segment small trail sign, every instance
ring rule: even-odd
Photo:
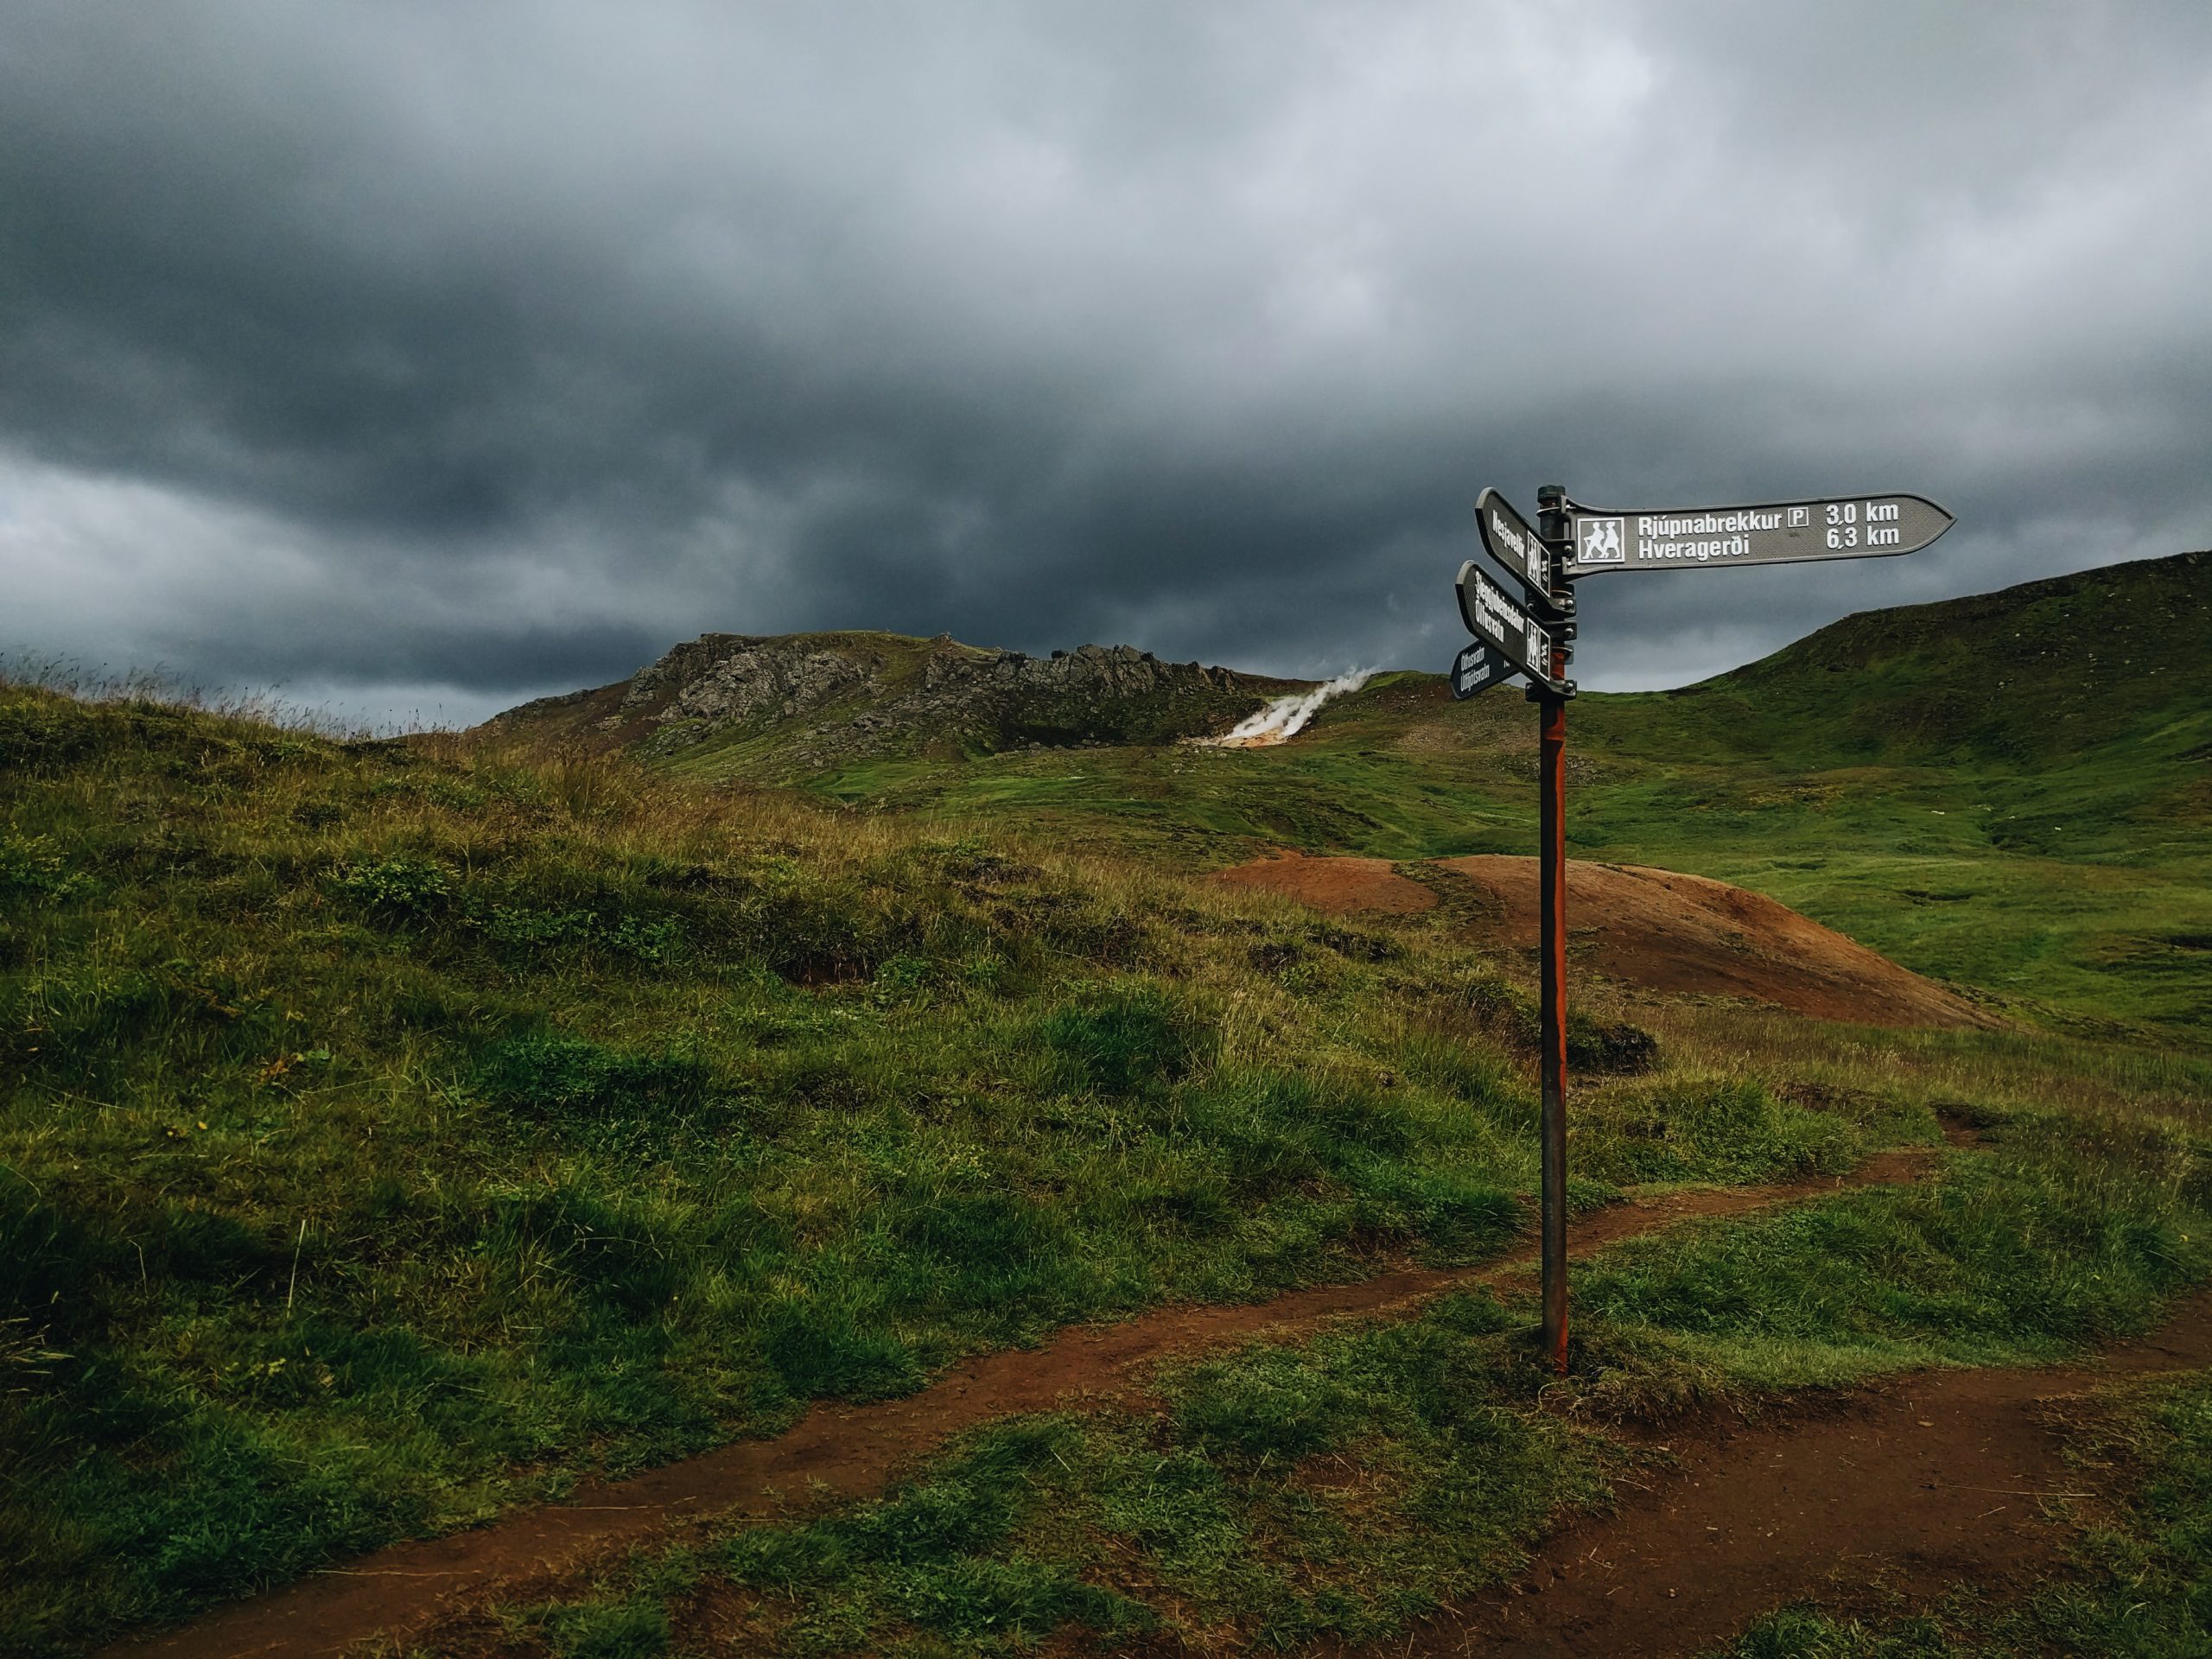
[[[1539,527],[1533,529],[1494,488],[1483,490],[1476,507],[1482,546],[1527,595],[1518,604],[1471,559],[1463,563],[1455,585],[1462,617],[1476,641],[1461,650],[1452,669],[1454,697],[1470,698],[1500,680],[1525,674],[1540,711],[1540,1049],[1543,1344],[1560,1374],[1567,1370],[1566,1177],[1566,1001],[1565,713],[1576,688],[1566,676],[1579,626],[1572,583],[1581,576],[1618,570],[1670,569],[1900,555],[1924,549],[1955,522],[1947,510],[1916,494],[1860,495],[1739,506],[1649,512],[1595,509],[1572,501],[1561,486],[1541,489]]]
[[[1470,699],[1491,684],[1510,677],[1516,671],[1511,662],[1479,639],[1462,648],[1454,661],[1451,674],[1452,690],[1456,700]]]
[[[1477,506],[1478,525],[1483,546],[1493,559],[1527,589],[1533,605],[1548,613],[1558,613],[1552,594],[1552,553],[1537,531],[1493,488],[1486,488],[1478,499]]]
[[[1571,540],[1562,575],[1569,579],[1619,570],[1651,570],[1902,555],[1922,550],[1949,529],[1955,519],[1946,510],[1918,495],[1892,493],[1732,506],[1661,511],[1598,509],[1570,503]]]
[[[1534,681],[1549,687],[1558,684],[1552,673],[1554,639],[1543,624],[1525,611],[1471,559],[1462,564],[1457,585],[1461,615],[1470,632]]]

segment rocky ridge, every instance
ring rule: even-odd
[[[858,759],[904,754],[945,757],[1027,747],[1161,741],[1223,732],[1284,687],[1282,683],[1193,663],[1171,664],[1129,645],[1086,645],[1046,657],[965,645],[944,634],[927,641],[885,632],[766,636],[710,633],[677,645],[624,683],[526,703],[486,722],[492,731],[579,741],[592,747],[633,747],[649,757],[680,761],[727,752],[734,769],[756,774],[818,771]]]

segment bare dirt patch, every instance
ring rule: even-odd
[[[864,1406],[818,1405],[793,1429],[774,1440],[742,1441],[626,1480],[589,1485],[567,1503],[521,1511],[474,1530],[395,1546],[164,1633],[110,1647],[105,1659],[244,1659],[246,1655],[312,1659],[474,1618],[474,1609],[505,1588],[573,1576],[619,1548],[711,1516],[772,1516],[810,1493],[860,1497],[880,1491],[899,1470],[960,1431],[1002,1416],[1096,1396],[1141,1394],[1146,1368],[1167,1357],[1271,1332],[1288,1336],[1339,1318],[1410,1311],[1439,1294],[1492,1281],[1528,1267],[1534,1243],[1496,1262],[1463,1268],[1399,1268],[1351,1284],[1302,1289],[1258,1305],[1168,1307],[1116,1325],[1073,1328],[1038,1349],[994,1353],[965,1363],[918,1395]],[[1572,1255],[1694,1217],[1734,1215],[1849,1186],[1904,1183],[1925,1172],[1933,1153],[1908,1148],[1878,1154],[1849,1174],[1767,1186],[1677,1192],[1610,1206],[1574,1220]]]
[[[1421,885],[1396,873],[1392,861],[1378,858],[1341,856],[1313,856],[1283,851],[1215,874],[1211,879],[1229,886],[1256,888],[1293,898],[1330,913],[1417,914],[1436,906],[1436,896]]]
[[[1962,998],[1766,896],[1713,880],[1644,867],[1569,861],[1567,908],[1570,931],[1584,933],[1588,961],[1602,972],[1661,991],[1748,997],[1820,1018],[1891,1026],[1990,1025],[1995,1021]],[[1536,861],[1534,858],[1485,855],[1442,861],[1442,865],[1483,887],[1499,902],[1511,942],[1534,945],[1538,928]]]
[[[1430,1623],[1390,1652],[1638,1656],[1691,1655],[1730,1639],[1766,1612],[1802,1599],[1849,1611],[1892,1603],[1923,1605],[1963,1583],[1986,1589],[2027,1582],[2062,1565],[2069,1530],[2045,1512],[2053,1500],[2113,1498],[2063,1458],[2068,1402],[2116,1376],[2212,1365],[2212,1297],[2200,1293],[2156,1337],[2116,1347],[2090,1367],[1926,1371],[1847,1396],[1825,1414],[1736,1426],[1716,1437],[1673,1446],[1679,1465],[1644,1490],[1629,1491],[1615,1514],[1568,1528],[1546,1546],[1532,1570],[1508,1591]]]
[[[1993,1026],[1999,1022],[1969,1001],[1764,895],[1707,878],[1650,868],[1569,861],[1567,908],[1572,953],[1601,974],[1665,994],[1745,997],[1817,1018],[1885,1026]],[[1282,854],[1218,873],[1212,880],[1274,892],[1329,912],[1419,913],[1433,906],[1435,898],[1384,860]],[[1436,861],[1436,867],[1465,879],[1478,890],[1484,929],[1499,943],[1532,948],[1538,938],[1537,861],[1529,857],[1478,855]]]

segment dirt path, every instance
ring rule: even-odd
[[[1893,1593],[1921,1605],[1965,1582],[1986,1588],[2027,1580],[2061,1564],[2067,1529],[2043,1518],[2044,1501],[2065,1492],[2098,1496],[2095,1479],[2068,1468],[2052,1404],[2121,1375],[2212,1366],[2212,1294],[2201,1293],[2183,1304],[2158,1336],[2112,1349],[2094,1366],[1923,1372],[1854,1395],[1831,1414],[1741,1427],[1722,1438],[1676,1446],[1681,1465],[1646,1491],[1630,1492],[1615,1514],[1570,1528],[1546,1545],[1533,1571],[1509,1592],[1426,1625],[1389,1653],[1658,1656],[1694,1655],[1733,1637],[1764,1613],[1800,1599],[1850,1609]]]
[[[1039,1349],[999,1352],[968,1361],[915,1395],[861,1407],[817,1406],[791,1431],[773,1440],[741,1442],[620,1482],[587,1486],[569,1503],[518,1512],[478,1529],[393,1548],[214,1611],[175,1630],[108,1648],[102,1659],[246,1659],[247,1655],[321,1659],[373,1638],[413,1632],[482,1599],[499,1585],[557,1572],[696,1517],[715,1514],[773,1515],[782,1495],[800,1496],[811,1486],[852,1497],[880,1491],[897,1471],[960,1431],[1003,1415],[1046,1408],[1071,1395],[1130,1392],[1142,1367],[1167,1356],[1276,1330],[1289,1334],[1338,1318],[1407,1309],[1445,1291],[1491,1281],[1527,1267],[1535,1246],[1472,1268],[1398,1270],[1357,1283],[1298,1291],[1260,1305],[1167,1307],[1117,1325],[1071,1329]],[[1683,1192],[1614,1205],[1575,1220],[1572,1255],[1694,1217],[1732,1215],[1840,1188],[1909,1182],[1928,1167],[1931,1154],[1909,1150],[1879,1154],[1847,1176],[1758,1187]]]

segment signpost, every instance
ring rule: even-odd
[[[1472,697],[1491,684],[1510,677],[1515,671],[1512,663],[1479,639],[1462,648],[1455,658],[1450,678],[1454,698],[1462,701]]]
[[[1525,596],[1519,605],[1471,559],[1462,565],[1456,585],[1462,617],[1476,642],[1459,652],[1451,673],[1454,696],[1467,699],[1500,680],[1522,674],[1540,715],[1540,868],[1542,1344],[1560,1375],[1567,1371],[1566,1182],[1565,784],[1566,706],[1577,690],[1567,673],[1577,631],[1573,582],[1582,576],[1618,570],[1672,570],[1905,554],[1928,546],[1955,522],[1946,510],[1918,495],[1891,493],[1687,510],[1605,510],[1573,502],[1560,486],[1539,490],[1539,524],[1534,530],[1495,489],[1484,489],[1476,506],[1483,549],[1512,577]]]
[[[1552,552],[1535,528],[1531,527],[1495,488],[1486,488],[1477,500],[1478,529],[1485,551],[1527,589],[1532,602],[1549,614],[1558,614],[1553,594]]]
[[[1456,585],[1463,621],[1476,638],[1508,661],[1514,671],[1527,674],[1532,681],[1553,684],[1554,640],[1551,631],[1519,605],[1471,559],[1463,563]]]
[[[1624,569],[1677,569],[1693,566],[1755,564],[1899,555],[1916,551],[1936,540],[1955,522],[1948,512],[1916,494],[1888,494],[1686,510],[1637,511],[1599,509],[1570,504],[1571,540],[1565,574],[1568,579]]]

